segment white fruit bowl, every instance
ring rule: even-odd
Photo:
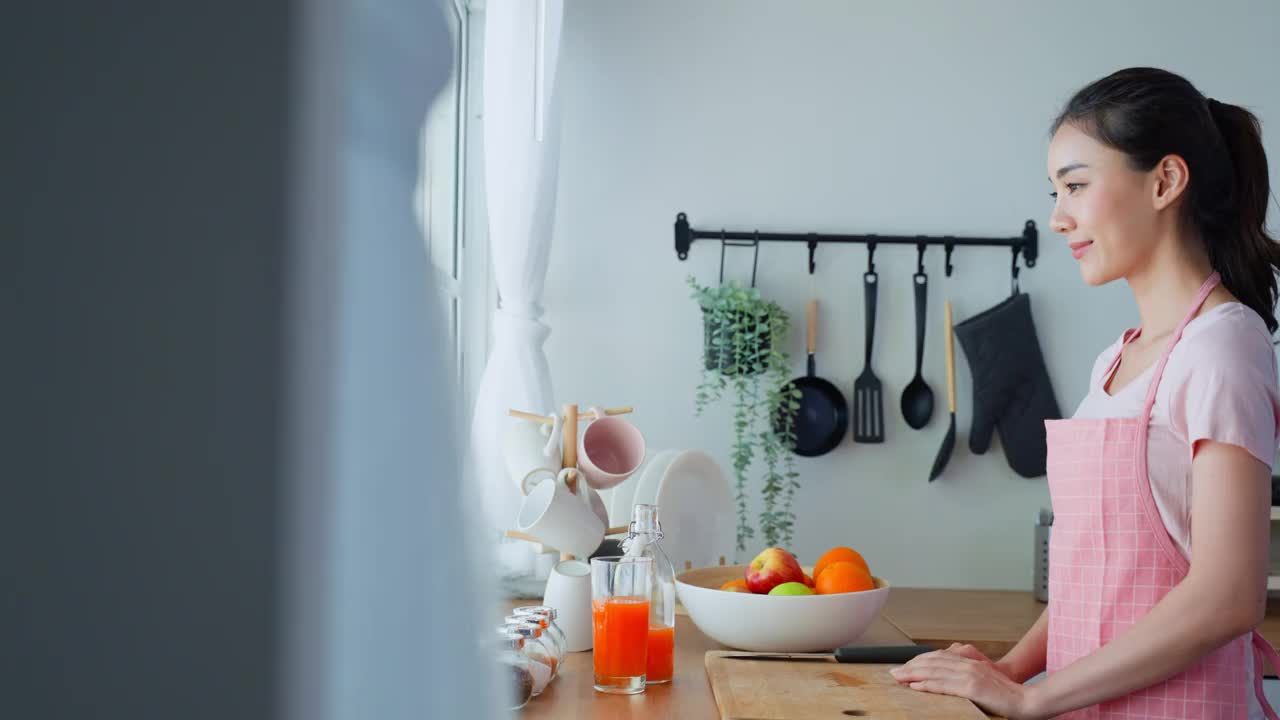
[[[743,579],[747,568],[743,565],[704,567],[686,571],[676,576],[677,593],[690,618],[701,631],[716,641],[735,649],[766,652],[810,652],[827,651],[851,644],[859,638],[879,615],[887,599],[890,587],[883,579],[875,577],[877,588],[865,591],[825,595],[775,596],[723,591],[718,589],[726,582]],[[812,567],[804,567],[805,573],[811,573]]]

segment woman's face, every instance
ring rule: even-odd
[[[1092,287],[1117,279],[1127,277],[1140,270],[1152,253],[1157,236],[1150,173],[1132,170],[1124,154],[1099,142],[1072,124],[1064,123],[1054,135],[1048,150],[1048,173],[1056,198],[1050,221],[1051,228],[1065,237],[1079,266],[1083,280]]]

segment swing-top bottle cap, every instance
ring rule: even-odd
[[[657,505],[649,504],[636,504],[633,509],[633,519],[629,526],[629,535],[649,534],[658,539],[663,538],[659,516],[659,509]]]

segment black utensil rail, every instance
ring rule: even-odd
[[[1011,276],[1016,290],[1019,269],[1017,257],[1022,256],[1026,267],[1033,268],[1038,258],[1038,232],[1034,220],[1026,220],[1020,235],[1001,238],[963,237],[949,236],[803,233],[796,233],[729,230],[702,230],[691,227],[686,214],[680,211],[675,220],[675,251],[680,260],[686,260],[694,240],[709,239],[737,245],[757,245],[761,242],[792,242],[807,243],[809,250],[810,273],[813,271],[814,255],[817,245],[827,243],[868,245],[873,252],[877,245],[908,245],[917,247],[921,252],[928,246],[940,246],[946,251],[945,272],[950,278],[953,268],[951,260],[954,248],[971,247],[1009,247],[1012,253]]]

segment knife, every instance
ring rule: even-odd
[[[833,659],[840,663],[887,664],[902,664],[921,654],[932,652],[935,648],[922,645],[911,645],[907,646],[856,646],[839,648],[830,653],[785,654],[773,653],[745,654],[729,654],[720,656],[726,659],[778,661],[829,661]]]

